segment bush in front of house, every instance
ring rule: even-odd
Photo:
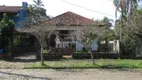
[[[62,59],[63,57],[63,55],[61,53],[48,50],[43,50],[43,56],[44,60],[51,60]],[[37,59],[40,60],[40,56],[41,55],[37,56]]]
[[[107,59],[116,59],[120,57],[119,53],[106,52],[95,52],[94,54],[94,58],[98,59],[102,58]]]
[[[90,59],[91,57],[89,53],[84,51],[77,51],[72,54],[72,58],[77,59]]]
[[[93,52],[93,55],[95,59],[102,59],[100,58],[109,59],[116,59],[120,57],[119,54],[119,53],[103,52]],[[77,59],[91,59],[91,55],[87,52],[83,51],[77,51],[72,54],[72,58]]]

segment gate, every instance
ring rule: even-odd
[[[57,43],[56,41],[56,48],[62,49],[61,50],[63,55],[71,55],[73,52],[73,43],[72,42],[68,42],[62,41],[64,42],[59,42]]]

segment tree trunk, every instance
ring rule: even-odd
[[[106,44],[105,48],[106,50],[104,51],[109,52],[108,47],[108,45],[109,43],[107,39],[105,40]]]
[[[92,48],[90,47],[91,48],[87,47],[86,46],[85,44],[84,46],[85,48],[91,56],[92,62],[92,64],[96,63],[94,61],[94,57],[92,52]]]
[[[96,63],[94,61],[94,57],[92,51],[90,51],[89,50],[90,56],[91,54],[92,64]]]
[[[40,39],[41,50],[40,54],[41,60],[41,66],[44,66],[44,62],[43,53],[43,46],[41,42],[41,41]]]
[[[12,56],[13,48],[13,35],[11,35],[9,40],[10,42],[9,41],[10,45],[8,55],[9,56],[9,60],[12,60]]]

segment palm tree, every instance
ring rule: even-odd
[[[113,20],[106,17],[104,17],[101,21],[101,23],[102,21],[109,30],[112,25]]]
[[[33,0],[34,4],[35,3],[33,7],[37,10],[35,11],[39,11],[37,12],[42,16],[46,16],[46,9],[43,8],[44,4],[43,4],[42,0]]]
[[[37,12],[35,9],[33,5],[29,5],[29,12],[30,16],[34,16],[38,13]]]
[[[105,30],[103,34],[102,39],[105,40],[106,44],[105,45],[106,48],[105,49],[106,52],[110,51],[108,50],[108,46],[110,38],[112,38],[112,30],[110,29],[112,26],[112,24],[113,20],[106,17],[104,17],[101,21],[103,24],[104,22]]]
[[[128,21],[133,14],[135,10],[138,6],[138,2],[141,0],[114,0],[113,2],[116,8],[116,14],[115,12],[117,18],[117,11],[121,12],[121,18],[125,18],[126,20],[127,16],[129,18]]]
[[[43,7],[44,5],[42,1],[43,0],[33,0],[33,1],[36,5],[38,7]]]
[[[123,52],[122,49],[123,49],[122,46],[122,30],[123,24],[123,20],[126,20],[126,18],[128,10],[128,4],[127,6],[128,0],[114,0],[113,2],[116,8],[115,15],[117,18],[117,12],[119,11],[121,14],[120,21],[120,25],[121,23],[119,30],[120,28],[119,32],[120,30],[119,35],[120,33],[120,56],[121,56]]]
[[[122,36],[123,32],[122,34],[122,28],[125,27],[123,26],[127,24],[127,26],[130,26],[130,21],[132,21],[132,18],[133,14],[138,6],[138,2],[141,0],[113,0],[113,2],[116,8],[116,12],[115,13],[117,18],[117,12],[119,11],[121,13],[120,22],[120,28],[119,26],[120,31],[119,29],[120,33],[119,32],[120,36],[120,55],[122,52],[122,43],[121,45],[122,41]]]
[[[39,24],[36,22],[42,21],[40,20],[44,20],[44,17],[46,20],[45,16],[46,18],[46,9],[43,8],[44,4],[43,4],[42,0],[34,0],[32,1],[36,4],[32,5],[29,6],[30,17],[26,18],[29,19],[26,21],[30,20],[28,21],[32,21],[33,24],[30,23],[30,26],[34,24]],[[41,59],[41,65],[44,66],[43,50],[45,47],[46,46],[44,42],[46,41],[44,41],[45,37],[44,33],[45,33],[43,29],[45,28],[38,28],[40,26],[38,26],[36,32],[37,30],[37,35],[38,33],[40,38],[39,39],[39,43],[41,47],[41,53],[40,51],[41,55],[40,53]],[[46,32],[48,32],[47,30]],[[41,32],[42,31],[44,32]]]

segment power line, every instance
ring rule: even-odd
[[[90,11],[97,13],[98,13],[109,16],[114,17],[116,16],[111,15],[101,12],[90,9],[82,6],[71,3],[64,0],[60,0],[63,2],[74,6],[80,8]]]

